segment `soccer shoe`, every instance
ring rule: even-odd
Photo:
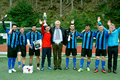
[[[108,73],[112,72],[110,71],[112,70],[108,70]]]
[[[12,72],[16,72],[16,70],[14,68],[10,70],[14,71]]]
[[[70,67],[65,67],[64,70],[68,70],[69,68]]]
[[[102,71],[103,73],[107,73],[106,72],[103,68]]]
[[[95,68],[94,73],[98,72],[98,69],[96,69]]]
[[[80,68],[79,67],[78,72],[82,72],[83,70],[84,69]]]
[[[8,73],[12,73],[12,70],[8,70]]]
[[[90,70],[89,66],[88,68],[86,68],[87,71],[91,71]]]
[[[115,70],[113,70],[113,73],[117,74],[117,71]]]
[[[37,70],[41,70],[41,68],[39,67],[37,67]]]
[[[20,66],[22,65],[18,65],[18,68],[22,67]]]
[[[50,70],[52,70],[52,68],[50,67],[47,68]]]
[[[75,67],[72,68],[75,70],[77,70],[77,68]]]
[[[43,69],[45,68],[41,68],[41,71],[45,70]]]

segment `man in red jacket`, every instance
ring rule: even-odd
[[[42,63],[41,67],[42,65],[41,71],[45,70],[44,69],[44,64],[46,55],[47,53],[47,59],[48,57],[47,61],[48,59],[48,69],[51,70],[53,69],[50,67],[51,63],[51,33],[49,32],[50,30],[50,26],[46,24],[46,23],[45,19],[43,25],[41,20],[39,20],[39,22],[42,26],[41,27],[41,31],[43,39],[42,48]],[[44,23],[45,23],[45,24],[44,25]]]

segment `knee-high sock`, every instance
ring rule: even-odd
[[[21,65],[21,62],[18,62],[18,66]]]
[[[69,57],[67,58],[66,56],[66,67],[70,66],[69,65]]]
[[[25,65],[24,63],[22,66],[22,69]]]
[[[96,60],[95,65],[96,69],[98,69],[99,64],[99,60]]]
[[[87,61],[87,69],[89,67],[90,63],[90,61]]]
[[[11,58],[13,59],[12,62],[12,70],[14,68],[15,64],[15,62],[16,58]]]
[[[81,65],[81,67],[79,68],[83,69],[84,59],[81,59],[81,63],[80,61]]]
[[[8,58],[8,65],[9,71],[11,68],[11,64],[12,58]]]
[[[73,57],[73,66],[76,67],[76,57]]]
[[[105,69],[105,61],[102,61],[102,69]]]

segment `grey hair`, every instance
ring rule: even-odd
[[[60,21],[58,20],[54,22],[56,23],[54,24],[60,24]]]
[[[115,24],[111,23],[112,26],[115,26]]]

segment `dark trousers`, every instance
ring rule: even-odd
[[[62,51],[63,43],[61,43],[58,45],[54,43],[52,45],[53,49],[53,53],[54,61],[53,59],[54,63],[54,68],[58,68],[56,67],[61,68],[61,55]],[[58,61],[57,59],[57,55],[58,55]],[[58,65],[57,66],[57,64],[58,64]],[[57,53],[58,53],[58,54],[57,54]]]
[[[118,51],[118,46],[114,46],[116,47],[108,47],[108,69],[111,70],[112,64],[112,53],[113,55],[113,70],[116,70],[117,68],[117,63]]]
[[[47,55],[48,67],[50,67],[51,63],[51,47],[45,47],[47,48],[42,48],[42,64],[41,62],[42,66],[43,69],[44,65],[44,64],[46,56]]]

